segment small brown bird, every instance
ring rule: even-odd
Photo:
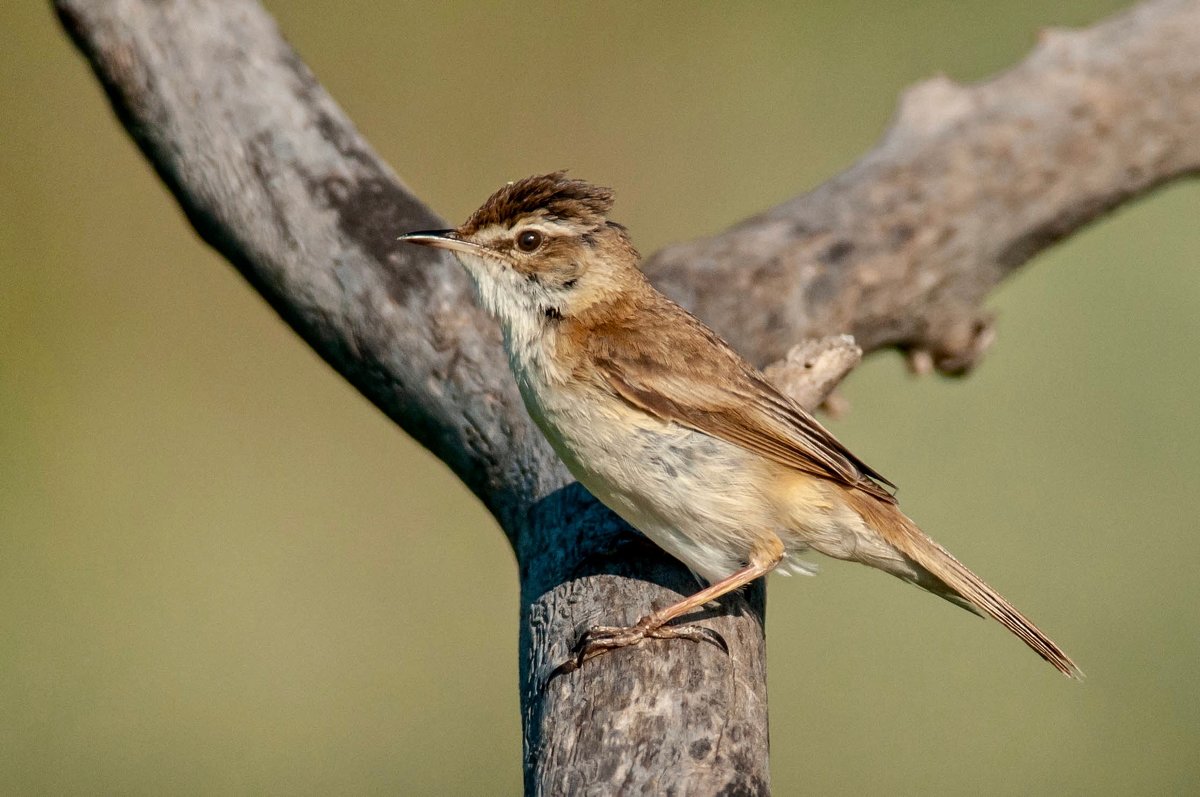
[[[905,516],[885,486],[893,486],[844,447],[806,411],[782,393],[710,329],[650,285],[639,268],[640,257],[623,226],[607,219],[613,200],[612,191],[557,173],[518,180],[499,189],[457,229],[407,233],[399,240],[452,250],[473,278],[483,306],[501,322],[511,366],[528,411],[573,475],[601,501],[711,585],[689,597],[648,615],[631,627],[598,627],[588,632],[578,660],[649,638],[704,638],[695,627],[668,623],[776,569],[811,573],[815,567],[799,557],[809,550],[873,566],[979,614],[994,618],[1060,671],[1072,677],[1080,673],[1070,658],[1029,620]]]

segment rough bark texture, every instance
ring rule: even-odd
[[[581,630],[592,623],[633,621],[651,607],[695,589],[691,575],[617,520],[568,477],[527,417],[507,371],[496,327],[475,308],[466,278],[448,257],[393,242],[398,232],[443,225],[379,159],[280,36],[269,16],[252,0],[57,0],[60,18],[107,90],[116,112],[206,241],[228,258],[312,347],[390,417],[452,467],[498,518],[518,554],[522,596],[520,643],[526,784],[529,793],[760,794],[768,790],[762,584],[726,603],[707,620],[730,644],[728,657],[710,645],[654,642],[599,658],[573,674],[550,677]],[[1026,62],[989,82],[964,88],[938,78],[907,92],[894,126],[876,149],[829,183],[712,238],[664,250],[646,266],[657,283],[722,331],[747,355],[763,363],[781,358],[789,343],[850,331],[865,351],[896,345],[912,352],[914,364],[957,374],[974,365],[993,332],[979,304],[989,289],[1033,254],[1130,197],[1200,167],[1200,2],[1158,0],[1082,32],[1050,32]],[[838,338],[799,346],[771,375],[809,406],[821,401],[861,355],[855,345]]]
[[[961,373],[975,365],[994,336],[991,317],[979,307],[989,289],[1035,254],[1132,197],[1179,176],[1197,172],[1200,159],[1200,5],[1192,0],[1149,2],[1085,30],[1043,30],[1038,46],[1021,64],[986,82],[964,87],[940,76],[908,89],[892,125],[881,142],[850,169],[811,192],[784,203],[718,236],[667,248],[649,260],[646,269],[660,287],[718,328],[739,350],[756,354],[762,363],[778,359],[792,342],[836,332],[851,333],[866,352],[892,345],[913,352],[917,369],[928,363],[947,373]]]

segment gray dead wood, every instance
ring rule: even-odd
[[[527,792],[538,794],[760,794],[768,791],[763,588],[758,584],[706,619],[730,644],[728,657],[709,645],[654,642],[603,657],[564,677],[549,677],[579,632],[593,622],[626,622],[696,586],[688,573],[613,517],[570,479],[527,418],[507,370],[496,327],[476,309],[465,276],[447,257],[393,242],[400,231],[444,225],[383,164],[254,2],[243,0],[57,0],[61,21],[94,70],[120,118],[205,240],[223,254],[319,354],[398,424],[447,463],[496,516],[517,553],[521,583],[520,664]],[[848,331],[867,352],[892,345],[910,351],[914,365],[961,373],[974,364],[993,334],[980,304],[990,288],[1037,252],[1129,198],[1200,167],[1200,3],[1158,0],[1080,32],[1050,31],[1026,61],[991,81],[965,88],[937,78],[907,92],[892,130],[857,165],[814,191],[757,216],[716,237],[669,248],[646,264],[658,284],[722,331],[747,355],[763,363],[782,358],[790,344]],[[859,358],[855,346],[836,339],[799,349],[771,373],[809,406],[821,400]]]
[[[1200,160],[1200,54],[1200,4],[1190,0],[1145,3],[1085,30],[1042,30],[1038,45],[1022,63],[990,80],[966,87],[939,76],[907,90],[885,138],[852,167],[809,193],[786,202],[713,237],[663,249],[645,265],[660,287],[714,325],[741,351],[754,353],[763,363],[778,359],[793,342],[834,333],[851,333],[866,352],[893,346],[910,352],[916,370],[932,366],[952,375],[970,369],[994,337],[992,318],[980,306],[990,289],[1038,252],[1124,202],[1170,180],[1197,171]]]

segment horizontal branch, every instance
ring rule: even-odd
[[[792,342],[839,333],[851,333],[866,352],[893,345],[914,353],[915,363],[928,362],[947,374],[971,369],[994,337],[992,316],[980,307],[988,291],[1032,256],[1118,205],[1172,179],[1200,171],[1200,4],[1192,0],[1160,0],[1143,4],[1085,30],[1043,30],[1040,43],[1021,64],[988,81],[965,87],[939,76],[906,91],[890,130],[876,147],[845,172],[817,188],[710,238],[666,248],[645,266],[656,283],[722,332],[736,347],[766,363],[780,358]]]

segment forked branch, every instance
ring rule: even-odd
[[[376,155],[283,39],[271,19],[254,0],[56,0],[62,22],[94,69],[120,118],[205,240],[228,258],[313,348],[385,413],[448,464],[499,519],[518,555],[522,586],[521,661],[526,783],[530,793],[661,792],[669,782],[675,794],[758,793],[767,791],[766,712],[761,584],[707,620],[730,644],[728,657],[709,646],[651,644],[606,656],[567,676],[549,678],[581,628],[594,622],[625,623],[694,586],[691,577],[573,484],[529,420],[511,382],[495,326],[475,309],[465,278],[454,264],[433,252],[394,244],[398,232],[442,225]],[[1037,252],[1122,202],[1200,167],[1200,2],[1155,0],[1082,32],[1047,32],[1029,59],[997,78],[968,88],[938,78],[907,92],[891,131],[850,170],[808,193],[709,239],[668,248],[646,264],[658,284],[728,336],[744,353],[762,363],[779,360],[793,343],[801,346],[771,374],[806,403],[818,402],[857,361],[858,349],[835,338],[822,347],[804,341],[851,332],[865,352],[898,345],[949,374],[972,367],[992,337],[991,320],[979,307],[990,288]]]

